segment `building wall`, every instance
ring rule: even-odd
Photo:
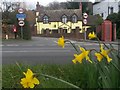
[[[100,2],[93,5],[93,15],[94,15],[98,14],[102,16],[102,12],[103,14],[103,19],[106,19],[109,14],[111,14],[111,12],[110,8],[108,12],[108,7],[113,7],[113,13],[118,13],[119,9],[119,4],[120,0],[104,0]]]
[[[37,23],[37,34],[43,34],[43,31],[41,31],[46,29],[53,30],[58,30],[59,28],[66,29],[67,29],[67,33],[71,33],[71,29],[76,29],[76,27],[82,28],[82,21],[78,21],[77,23],[66,22],[68,23],[64,24],[61,22],[51,22],[47,24],[43,24],[43,22],[41,22]]]

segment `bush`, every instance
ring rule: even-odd
[[[32,39],[31,38],[31,31],[30,27],[29,22],[25,20],[25,24],[23,28],[23,39],[28,40]]]

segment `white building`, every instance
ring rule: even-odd
[[[95,2],[93,5],[93,15],[99,14],[99,15],[103,17],[103,19],[106,19],[109,14],[114,13],[118,13],[120,10],[120,0],[102,0],[99,2]]]

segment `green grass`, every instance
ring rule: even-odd
[[[3,65],[2,72],[2,87],[7,88],[22,88],[22,85],[21,87],[20,83],[21,78],[24,78],[23,72],[26,72],[28,68],[32,70],[35,74],[36,72],[36,76],[40,81],[40,85],[38,85],[34,88],[76,88],[74,87],[85,88],[120,88],[120,57],[118,57],[118,54],[116,50],[115,51],[111,45],[110,49],[111,48],[110,56],[112,59],[113,60],[109,63],[108,63],[106,58],[103,58],[99,63],[96,59],[91,53],[90,56],[90,57],[93,62],[94,63],[90,63],[85,60],[84,59],[82,64],[77,63],[77,64],[56,65],[45,64],[29,65],[16,63],[16,64],[7,65]]]
[[[69,85],[62,82],[58,81],[57,80],[42,76],[39,74],[45,74],[61,79],[73,84],[80,87],[85,88],[86,88],[87,82],[86,84],[87,78],[88,77],[85,77],[86,72],[85,71],[84,65],[83,64],[69,65],[34,65],[36,66],[26,65],[20,64],[20,68],[19,65],[3,65],[2,78],[2,84],[4,88],[21,88],[21,86],[19,82],[20,82],[20,79],[24,77],[23,72],[22,74],[23,70],[25,73],[29,67],[34,73],[38,73],[37,78],[40,80],[41,84],[36,87],[39,88],[73,88],[73,87]]]
[[[23,72],[26,72],[28,68],[32,70],[35,74],[36,72],[36,76],[40,81],[40,85],[38,85],[34,88],[73,88],[74,85],[80,88],[120,88],[120,79],[119,62],[115,63],[115,62],[119,60],[116,59],[113,59],[113,62],[112,62],[108,64],[104,59],[102,62],[98,63],[91,63],[93,64],[86,62],[81,63],[83,64],[75,64],[57,65],[51,65],[43,64],[45,65],[40,64],[36,65],[32,65],[18,64],[19,63],[8,65],[3,65],[2,72],[2,87],[7,88],[22,88],[21,84],[20,83],[21,78],[24,78]],[[60,81],[63,80],[67,82],[73,84],[71,85]],[[51,76],[49,77],[43,76],[43,74],[47,75]],[[49,78],[52,76],[54,78]],[[112,56],[115,58],[117,57]],[[114,63],[115,65],[115,66],[113,65]],[[56,78],[58,79],[53,79]],[[56,80],[59,79],[61,80]]]
[[[0,65],[0,90],[2,86],[2,65]]]

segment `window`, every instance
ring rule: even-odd
[[[105,14],[101,13],[101,16],[104,17],[104,15]]]
[[[72,17],[72,22],[75,23],[77,22],[77,17],[78,16],[74,15]]]
[[[119,13],[120,11],[120,4],[119,6]]]
[[[113,12],[113,7],[109,8],[111,9],[111,15]]]
[[[62,16],[62,21],[63,23],[67,23],[67,16],[65,15]]]
[[[46,24],[49,22],[48,16],[45,15],[43,18],[43,23]]]

